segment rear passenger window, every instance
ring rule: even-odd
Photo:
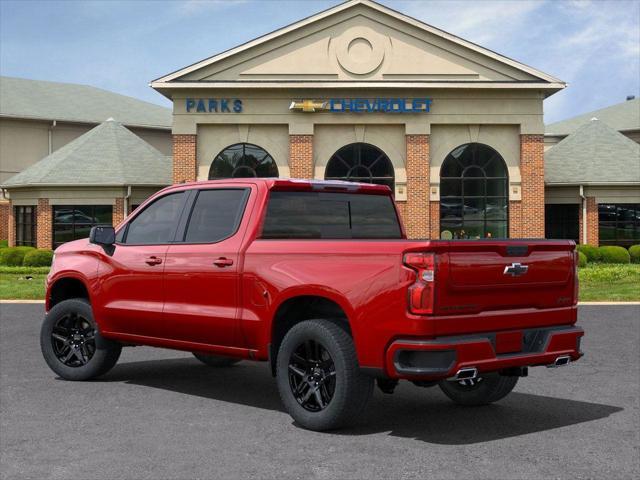
[[[215,243],[230,237],[236,232],[241,221],[249,191],[248,189],[209,189],[199,191],[189,221],[185,235],[184,241],[188,243]]]
[[[270,194],[262,235],[264,239],[310,238],[321,239],[401,239],[401,232],[398,219],[390,196],[380,195],[316,192],[276,192]]]
[[[161,197],[148,206],[128,224],[124,233],[124,243],[128,244],[149,245],[170,243],[173,239],[183,206],[184,192],[179,192]]]

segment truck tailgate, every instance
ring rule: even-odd
[[[574,243],[570,241],[535,240],[517,241],[497,241],[450,241],[445,249],[439,251],[437,264],[435,310],[435,315],[467,314],[514,309],[554,309],[573,306],[574,302],[574,278],[575,274]]]

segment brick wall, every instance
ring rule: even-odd
[[[313,151],[313,135],[303,135],[293,134],[289,136],[289,156],[290,178],[299,178],[312,179],[314,176]]]
[[[544,222],[544,135],[537,135],[523,134],[521,138],[520,167],[521,175],[521,224],[521,238],[545,238]]]
[[[13,202],[9,202],[9,206],[7,226],[8,235],[7,237],[8,241],[8,245],[11,247],[15,246],[16,239],[15,236],[15,226],[14,207],[12,203]]]
[[[595,197],[586,197],[587,223],[587,244],[598,246],[599,244],[599,220],[598,207]],[[582,208],[580,208],[580,242],[582,242],[583,236],[583,231]]]
[[[411,134],[406,136],[406,144],[407,192],[406,219],[405,226],[409,239],[423,238],[429,238],[430,234],[429,183],[429,136],[422,134]]]
[[[49,200],[41,198],[38,201],[36,212],[36,240],[37,248],[42,248],[51,249],[53,241],[52,236],[52,210],[49,204]]]
[[[9,219],[11,207],[8,201],[6,202],[0,202],[0,240],[9,240]]]
[[[403,224],[404,225],[406,217],[406,201],[397,201],[396,203],[400,217],[400,219]]]
[[[440,201],[432,201],[430,204],[430,223],[431,225],[429,238],[434,239],[440,239]]]
[[[509,201],[509,238],[523,238],[522,229],[522,201]]]
[[[112,223],[114,227],[123,221],[125,217],[124,204],[124,197],[120,197],[115,199],[115,204],[113,208]]]
[[[173,140],[173,184],[193,181],[197,180],[197,158],[196,147],[197,135],[187,134],[177,134],[172,136]]]

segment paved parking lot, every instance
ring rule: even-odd
[[[97,382],[75,383],[57,380],[41,358],[37,337],[44,306],[1,304],[0,332],[1,478],[8,478],[277,478],[581,478],[637,478],[640,474],[640,306],[581,306],[580,323],[588,333],[582,345],[587,354],[579,363],[560,369],[535,368],[504,401],[488,407],[470,408],[453,406],[437,388],[422,389],[409,384],[401,385],[393,396],[376,392],[365,417],[357,428],[336,433],[315,433],[299,429],[281,407],[276,388],[265,364],[245,362],[226,370],[212,370],[184,353],[148,348],[126,348],[116,369]]]

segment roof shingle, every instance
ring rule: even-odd
[[[593,119],[557,144],[545,153],[545,183],[550,184],[619,184],[640,183],[640,145],[631,140],[601,121]]]
[[[171,184],[171,158],[166,156],[116,121],[109,119],[6,181],[2,188],[14,188],[34,186],[64,186],[77,185],[110,186],[141,185],[162,186]]]
[[[170,109],[133,98],[86,85],[34,80],[1,76],[0,81],[0,116],[99,124],[109,118],[113,118],[127,126],[166,128],[172,128],[172,113]]]
[[[609,125],[609,126],[618,131],[640,129],[640,98],[619,103],[599,110],[590,112],[568,119],[550,124],[545,127],[545,134],[550,135],[568,135],[576,131],[578,128],[587,123],[594,117]]]

